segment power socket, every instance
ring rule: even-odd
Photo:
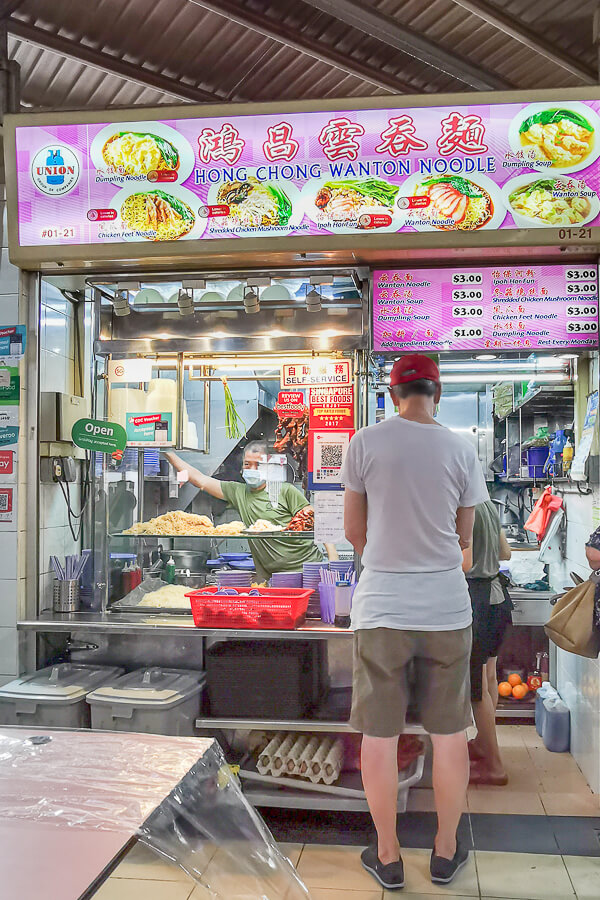
[[[63,481],[74,483],[77,479],[77,469],[76,462],[73,458],[53,456],[54,457],[43,457],[40,461],[40,482],[48,484],[57,483]]]

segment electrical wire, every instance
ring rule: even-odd
[[[69,483],[64,476],[58,482],[67,507],[68,523],[73,540],[77,543],[81,538],[83,527],[83,522],[82,518],[87,507],[91,493],[91,484],[90,473],[91,457],[87,450],[85,452],[85,464],[84,475],[81,482],[81,496],[80,511],[77,513],[73,510],[71,500]],[[61,458],[64,472],[64,459]]]

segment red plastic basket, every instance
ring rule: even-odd
[[[230,588],[237,591],[239,596],[227,595],[215,595],[219,589],[216,585],[207,588],[197,589],[186,594],[190,599],[193,618],[196,627],[209,628],[270,629],[295,629],[304,623],[309,600],[312,590],[306,589],[259,588],[260,596],[243,596],[248,588]]]

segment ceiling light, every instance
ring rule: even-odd
[[[306,302],[307,310],[311,312],[316,312],[321,310],[321,294],[314,286],[311,290],[306,293]]]
[[[565,354],[561,354],[557,356],[557,359],[562,360],[570,361],[573,360],[577,360],[579,356],[579,354],[573,353],[567,353]]]
[[[244,291],[244,296],[243,301],[246,314],[257,314],[260,310],[260,302],[258,292],[251,288]]]
[[[497,355],[489,353],[489,354],[483,353],[485,354],[480,354],[475,357],[476,360],[483,361],[489,361],[497,359]]]
[[[193,298],[185,289],[180,289],[178,293],[177,302],[180,315],[184,316],[187,315],[192,315],[194,312],[194,305]]]

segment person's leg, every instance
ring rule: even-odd
[[[361,759],[362,780],[369,808],[377,833],[378,858],[385,865],[399,860],[400,850],[397,834],[398,765],[397,760],[398,736],[390,738],[371,737],[364,735],[362,740]]]
[[[433,785],[438,822],[438,826],[433,853],[446,859],[452,859],[456,851],[456,834],[459,822],[464,809],[469,776],[469,762],[466,733],[463,731],[450,735],[431,734],[433,749]]]
[[[482,667],[482,698],[479,702],[473,701],[472,707],[477,729],[477,748],[482,752],[482,757],[473,768],[471,782],[490,781],[505,782],[507,776],[502,761],[498,744],[495,721],[496,710],[488,682],[488,664]]]
[[[487,688],[495,710],[497,710],[499,697],[498,688],[497,661],[497,657],[495,656],[488,660],[486,666]]]

